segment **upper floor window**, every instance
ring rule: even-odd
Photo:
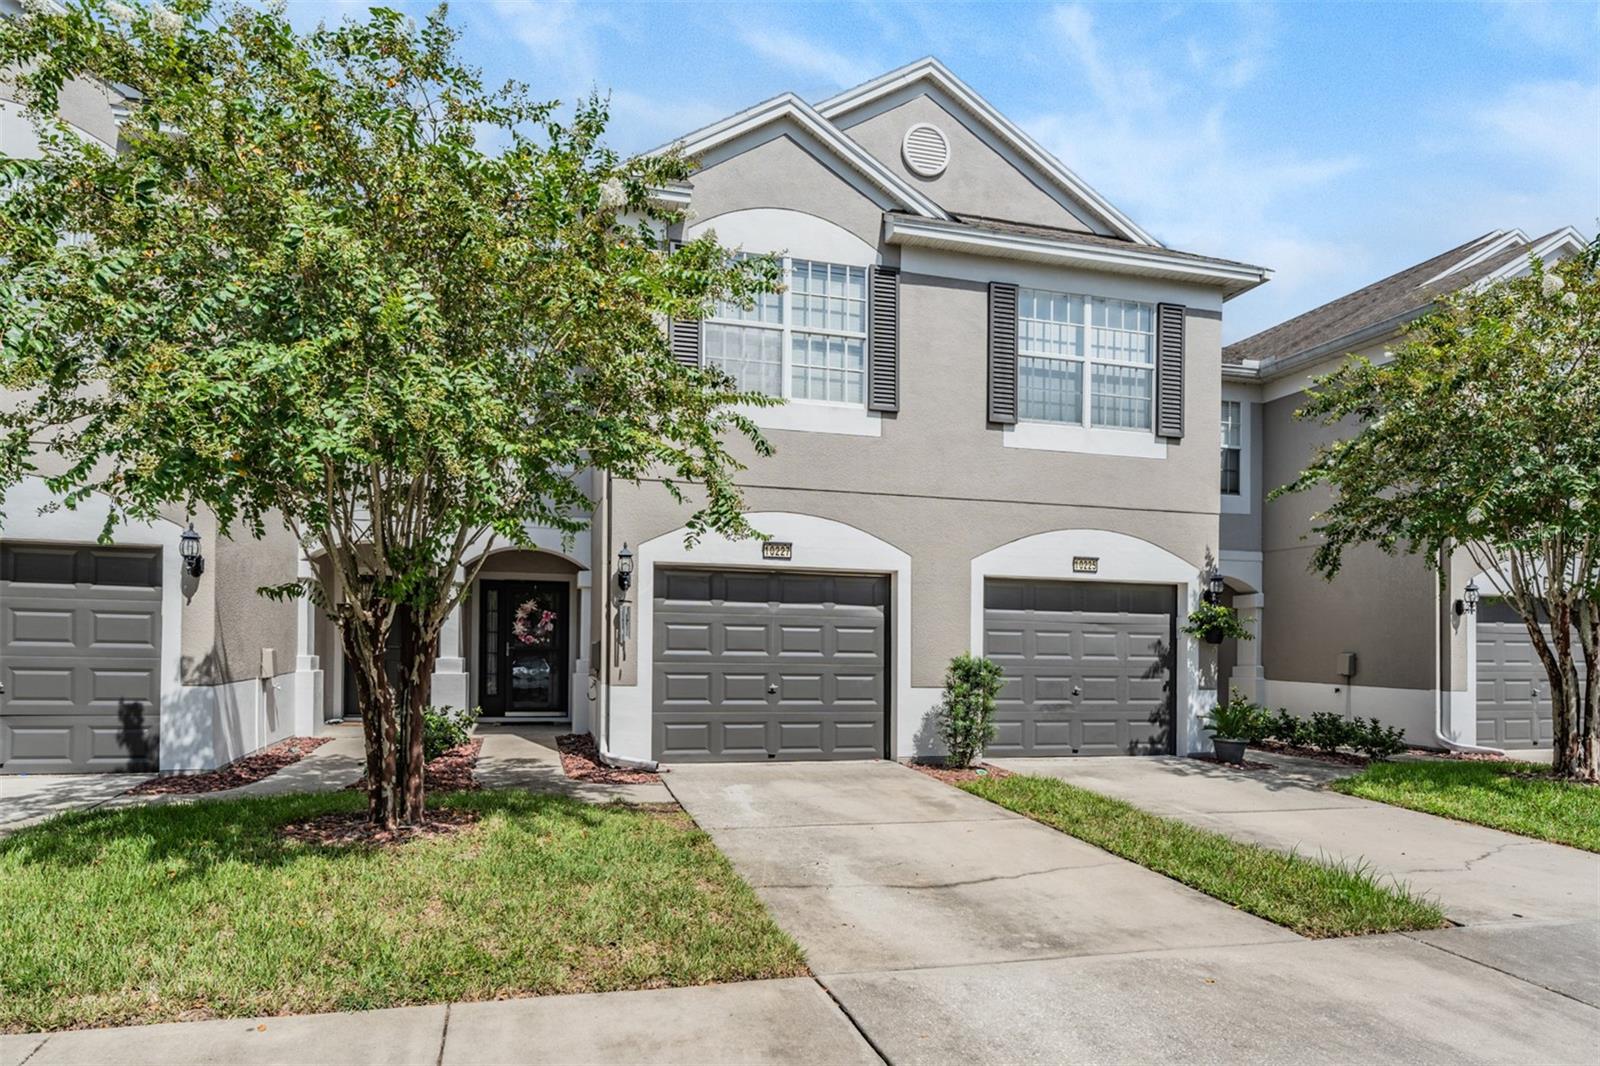
[[[740,389],[795,400],[855,405],[865,404],[867,268],[796,259],[784,259],[786,293],[762,295],[749,310],[730,304],[719,305],[703,327],[704,363],[724,370]]]
[[[1018,295],[1018,415],[1020,419],[1122,429],[1152,430],[1155,354],[1152,305],[1124,300],[1022,289]]]
[[[1238,401],[1221,401],[1221,492],[1225,495],[1237,495],[1241,494],[1242,404]]]

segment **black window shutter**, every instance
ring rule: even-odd
[[[899,271],[894,268],[875,266],[870,269],[868,344],[867,406],[870,411],[897,412],[899,408],[899,378],[898,369],[899,341]]]
[[[993,423],[1014,424],[1017,420],[1017,330],[1018,285],[994,282],[989,287],[988,400],[988,420]]]
[[[697,319],[670,319],[668,325],[669,344],[674,359],[682,365],[699,368],[702,364],[701,351],[701,321]],[[668,243],[669,254],[674,253],[683,245],[681,241],[673,240]]]
[[[1184,436],[1184,398],[1183,393],[1185,326],[1185,306],[1162,303],[1156,307],[1156,368],[1155,429],[1157,436],[1174,439]]]

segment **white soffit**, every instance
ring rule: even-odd
[[[1157,241],[957,77],[935,58],[929,56],[820,102],[815,110],[826,120],[836,120],[919,81],[930,82],[977,119],[988,134],[1022,157],[1061,190],[1095,215],[1098,220],[1118,235],[1140,244],[1161,247]]]

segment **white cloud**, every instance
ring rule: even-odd
[[[1593,183],[1600,174],[1600,83],[1588,84],[1566,80],[1525,83],[1511,86],[1502,96],[1480,108],[1473,117],[1476,124],[1497,138],[1492,147],[1540,160],[1561,178],[1571,175]]]
[[[797,34],[765,27],[751,27],[741,32],[740,37],[744,45],[768,60],[804,74],[823,80],[838,88],[852,87],[882,72],[882,68],[873,63],[849,57]]]

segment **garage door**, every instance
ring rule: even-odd
[[[0,749],[0,773],[157,770],[161,599],[160,550],[4,545],[0,547]]]
[[[883,577],[782,572],[660,570],[655,574],[653,754],[660,761],[713,761],[877,758],[885,755],[887,598],[889,581]]]
[[[1501,599],[1484,599],[1480,605],[1477,620],[1477,743],[1506,749],[1550,747],[1553,741],[1553,715],[1548,678],[1525,626],[1518,613]]]
[[[1004,668],[1006,682],[998,700],[995,741],[985,750],[993,756],[1120,755],[1170,753],[1174,743],[1173,652],[1175,641],[1175,592],[1170,587],[1101,583],[990,580],[985,583],[984,654]]]

